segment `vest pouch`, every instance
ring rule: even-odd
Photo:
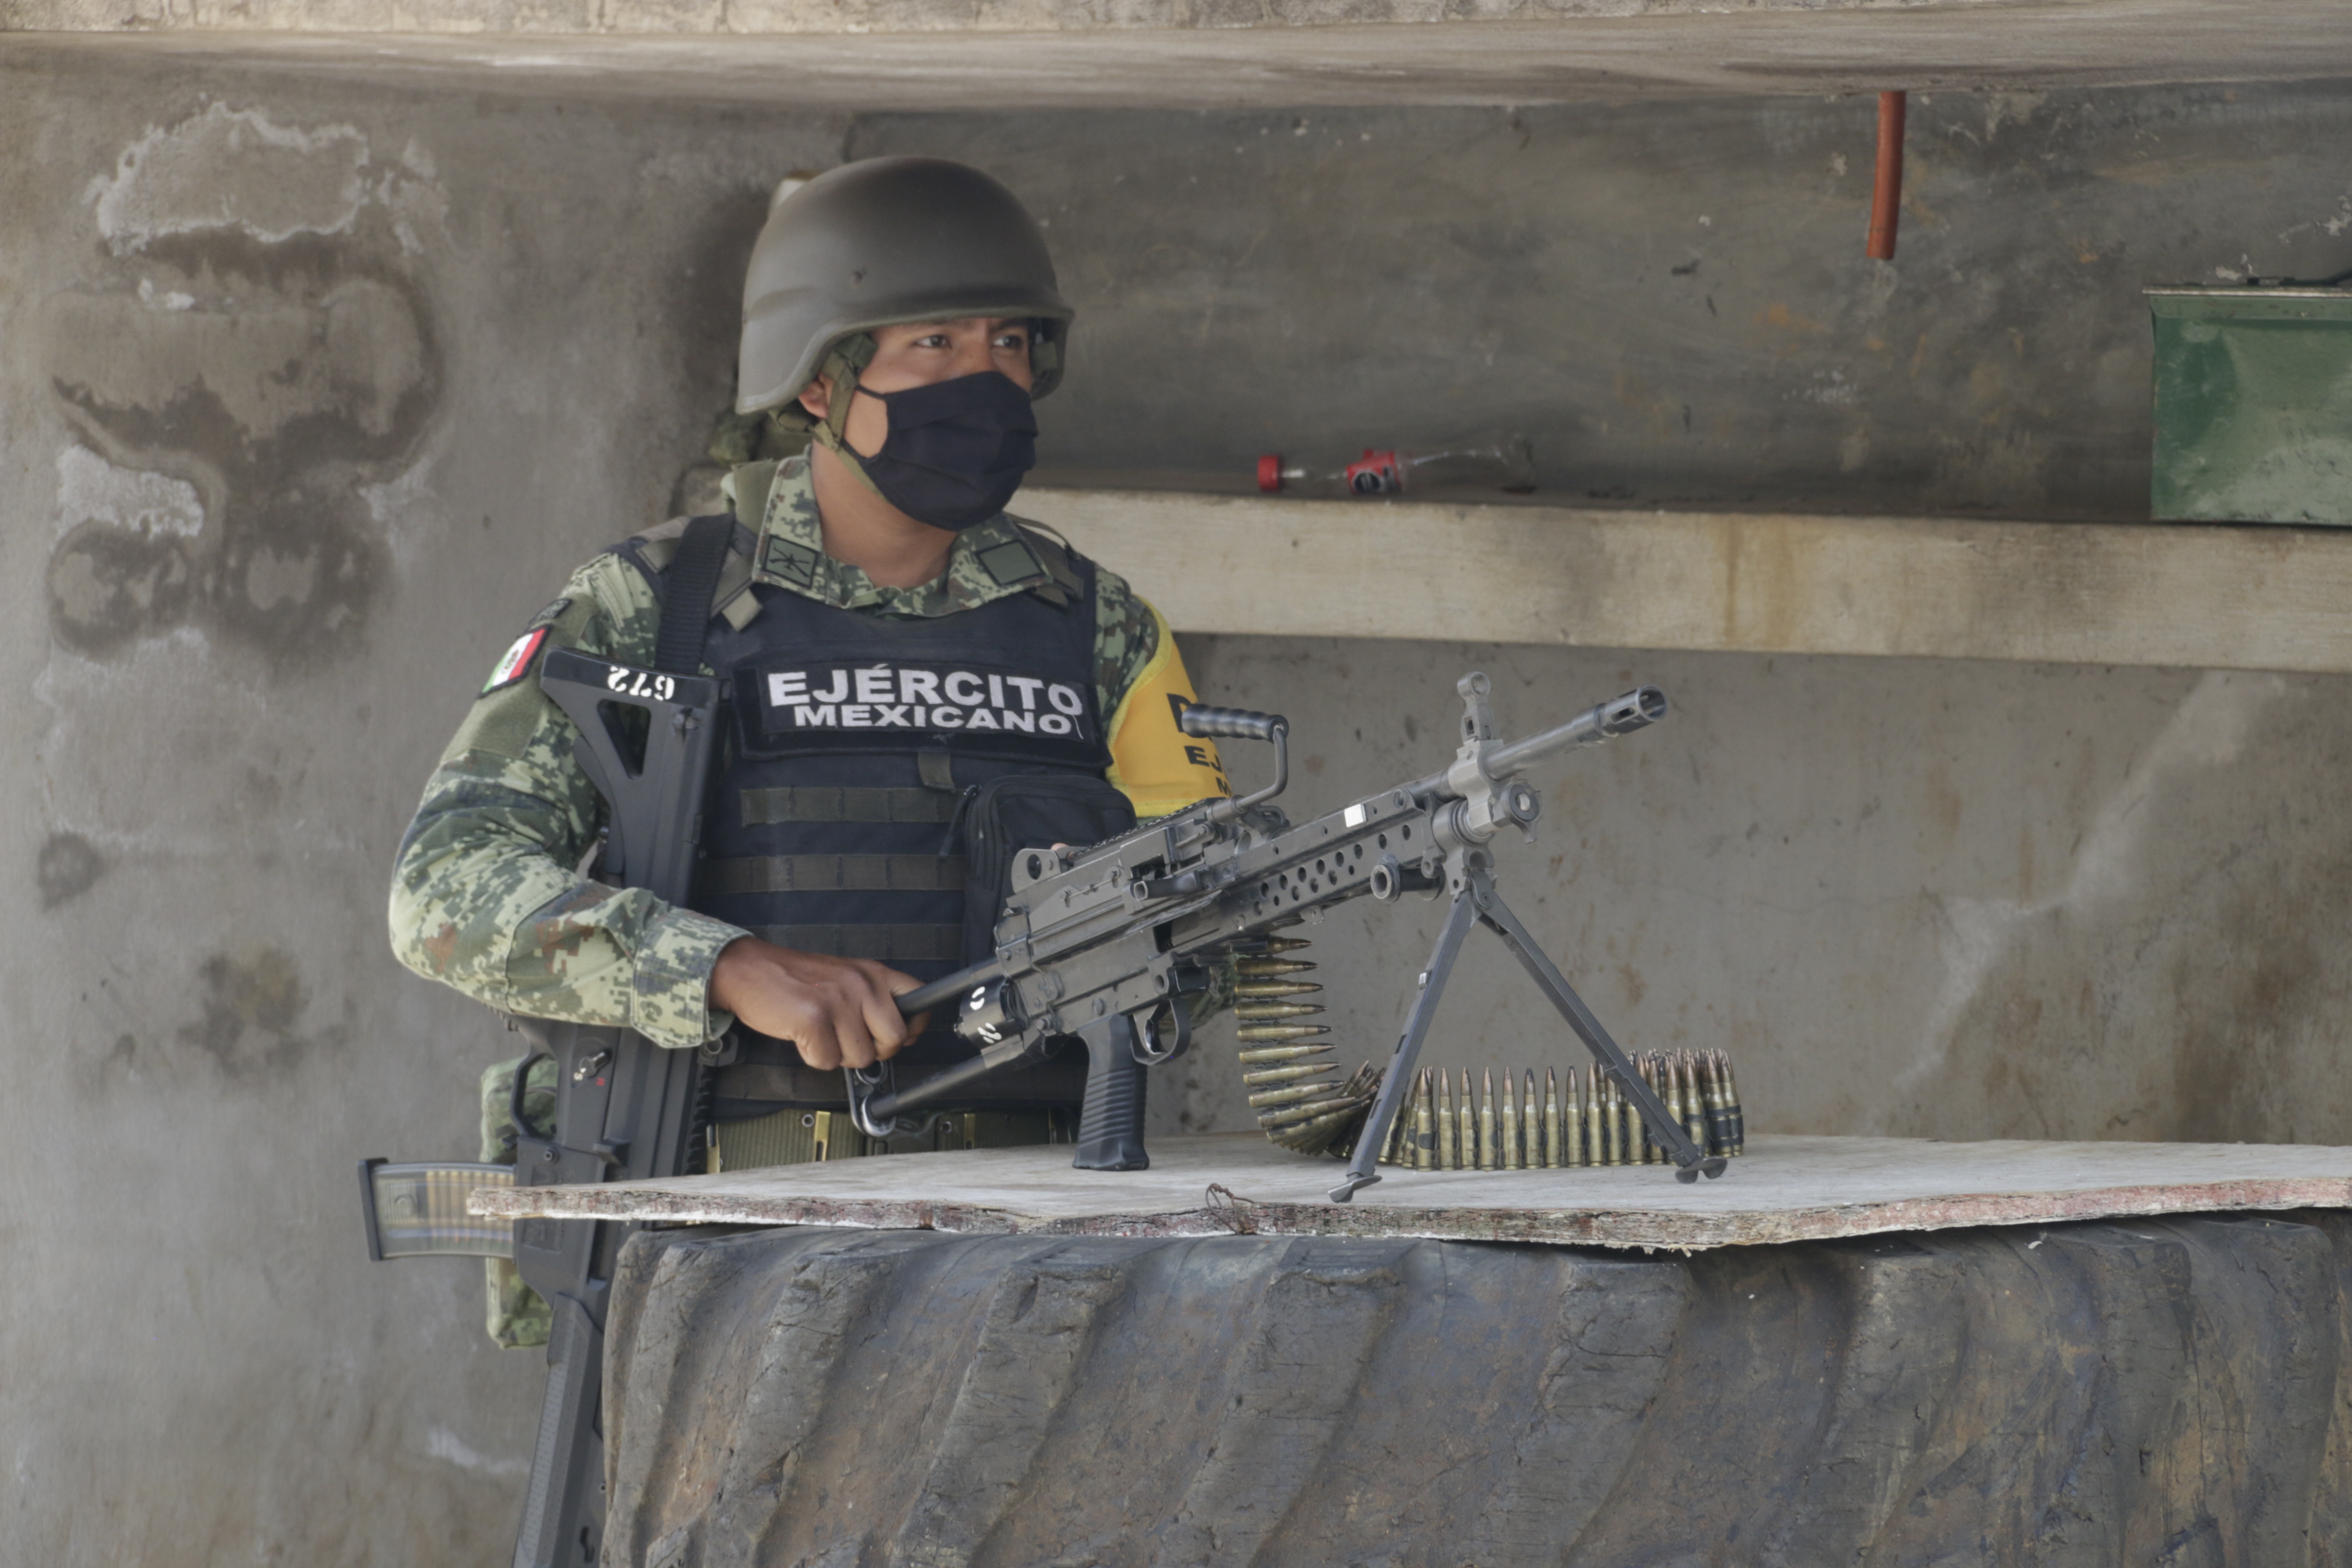
[[[973,963],[994,952],[994,929],[1012,889],[1012,868],[1019,851],[1061,844],[1086,847],[1130,831],[1138,825],[1132,805],[1123,793],[1101,778],[1080,774],[1003,774],[978,786],[964,818],[962,835],[967,855],[966,954]]]

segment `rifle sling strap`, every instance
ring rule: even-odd
[[[663,605],[654,668],[660,673],[692,676],[699,673],[716,594],[734,533],[734,519],[726,515],[697,518],[686,527],[677,551],[663,575]]]

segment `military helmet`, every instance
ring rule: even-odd
[[[893,156],[856,162],[781,187],[752,251],[745,285],[737,409],[745,415],[789,404],[824,366],[828,350],[846,337],[888,324],[977,317],[1022,317],[1038,322],[1032,351],[1035,397],[1049,393],[1060,379],[1063,344],[1073,311],[1060,293],[1041,229],[1005,186],[979,169],[939,158]]]

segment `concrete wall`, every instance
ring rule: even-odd
[[[8,706],[0,989],[11,1000],[0,1331],[1,1563],[458,1564],[506,1561],[543,1368],[482,1338],[478,1265],[370,1266],[356,1228],[354,1160],[475,1156],[468,1080],[511,1044],[484,1010],[398,969],[383,935],[387,865],[425,775],[498,650],[586,552],[656,516],[728,388],[722,356],[743,246],[777,171],[836,156],[838,127],[776,116],[610,114],[468,99],[428,101],[115,73],[103,80],[11,78],[0,93],[0,500],[8,589],[0,654],[19,700]]]
[[[2147,516],[2149,331],[2143,286],[2281,275],[2325,277],[2352,266],[2352,177],[2315,151],[2352,129],[2352,91],[2336,84],[2299,89],[2193,89],[2086,95],[1913,95],[1901,247],[1892,265],[1864,257],[1876,114],[1869,100],[1739,100],[1517,110],[877,118],[856,124],[852,152],[951,151],[1001,171],[1048,217],[1066,282],[1080,307],[1067,404],[1047,405],[1042,452],[1049,464],[1248,472],[1260,451],[1341,463],[1370,444],[1427,447],[1487,426],[1529,435],[1545,489],[1564,501],[2125,518]]]
[[[509,1046],[477,1007],[398,971],[380,931],[388,858],[426,769],[494,656],[582,554],[662,513],[727,393],[740,260],[778,174],[886,150],[957,153],[1001,169],[1047,219],[1083,318],[1070,393],[1045,406],[1051,458],[1082,468],[1234,468],[1270,443],[1309,454],[1507,421],[1536,437],[1553,488],[1644,499],[2134,515],[2145,447],[2143,281],[2341,266],[2348,195],[2335,146],[2352,95],[2334,87],[1918,104],[1912,224],[1894,269],[1859,260],[1871,116],[1859,101],[1391,113],[834,119],[730,104],[593,105],[144,65],[0,59],[0,546],[10,564],[0,664],[9,674],[0,984],[11,1004],[1,1230],[1,1562],[413,1563],[503,1560],[539,1379],[536,1359],[487,1350],[468,1267],[363,1263],[350,1169],[361,1154],[467,1154],[473,1074]],[[1192,649],[1204,689],[1297,717],[1303,804],[1430,763],[1466,661],[1490,668],[1517,721],[1659,679],[1682,711],[1553,791],[1544,845],[1511,859],[1507,886],[1633,1044],[1732,1044],[1761,1124],[1790,1129],[2337,1139],[2347,1094],[2326,1070],[2343,1007],[2343,684],[2315,679],[1220,639]],[[1379,1049],[1428,926],[1420,908],[1335,919],[1322,948],[1349,1045]],[[1484,956],[1465,970],[1443,1049],[1462,1059],[1528,1058],[1543,1025],[1515,980]],[[1162,1115],[1231,1121],[1213,1039]]]
[[[1622,1044],[1633,1048],[1721,1047],[1734,1052],[1751,1121],[1776,1131],[1938,1137],[2352,1142],[2352,1103],[2338,1069],[2352,1000],[2352,822],[2331,783],[2352,761],[2352,682],[2341,678],[1888,659],[1760,658],[1222,637],[1195,643],[1190,659],[1204,689],[1294,720],[1294,816],[1432,771],[1452,753],[1458,672],[1486,669],[1506,731],[1528,730],[1644,680],[1662,685],[1676,708],[1667,721],[1555,770],[1536,844],[1500,840],[1498,885]],[[1425,964],[1442,905],[1358,903],[1308,931],[1345,1056],[1382,1059],[1394,1042],[1412,976]],[[1430,1059],[1462,1067],[1583,1065],[1583,1054],[1495,942],[1474,934],[1433,1035]],[[1191,1088],[1164,1121],[1222,1130],[1249,1126],[1223,1029],[1176,1068]],[[1234,746],[1240,781],[1265,775]]]

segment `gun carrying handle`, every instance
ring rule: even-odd
[[[1276,752],[1276,774],[1271,784],[1252,795],[1223,803],[1214,813],[1215,819],[1231,822],[1251,808],[1281,795],[1287,786],[1287,720],[1282,715],[1193,704],[1184,708],[1177,722],[1181,732],[1200,738],[1234,738],[1261,740],[1272,742]]]
[[[1192,704],[1185,707],[1179,720],[1179,728],[1186,734],[1199,738],[1223,738],[1273,741],[1278,731],[1287,731],[1287,721],[1284,716],[1251,710]]]

